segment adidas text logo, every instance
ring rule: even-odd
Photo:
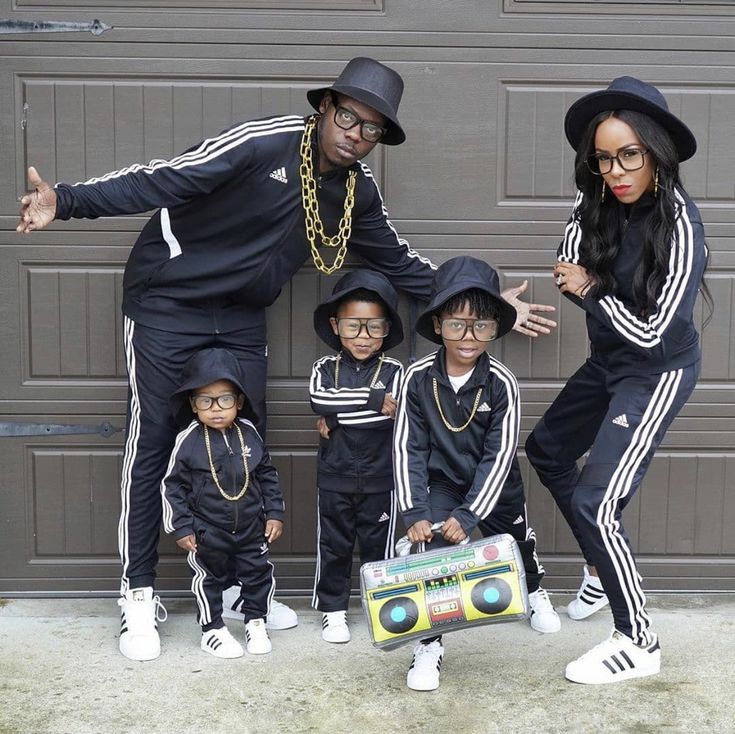
[[[626,428],[629,428],[629,425],[626,414],[622,414],[612,420],[613,424]]]
[[[478,407],[477,412],[489,412],[491,409],[487,402],[484,402]]]
[[[378,521],[379,522],[385,522],[389,520],[390,518],[390,516],[385,512],[383,512]]]
[[[268,176],[282,183],[288,183],[285,166],[280,168],[275,170],[270,173]]]

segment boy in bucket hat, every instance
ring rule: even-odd
[[[398,295],[383,275],[370,270],[357,270],[342,277],[334,287],[332,294],[314,312],[314,331],[337,353],[324,356],[314,363],[310,381],[311,408],[319,415],[320,444],[318,458],[318,557],[312,605],[323,612],[322,638],[331,643],[345,643],[351,639],[346,617],[351,587],[351,573],[354,544],[358,541],[362,563],[385,559],[391,553],[395,524],[391,445],[396,404],[402,373],[402,364],[384,353],[402,341],[403,331],[397,308]]]
[[[269,544],[281,536],[285,508],[276,470],[252,421],[255,416],[245,391],[241,368],[236,358],[225,349],[205,349],[195,354],[184,368],[180,386],[171,398],[171,408],[178,424],[189,424],[178,436],[161,488],[165,532],[173,534],[178,546],[189,553],[187,559],[193,573],[192,588],[198,607],[198,619],[202,628],[201,649],[218,658],[233,658],[243,656],[242,646],[229,632],[222,619],[222,592],[233,571],[241,591],[247,651],[252,654],[268,654],[272,647],[264,623],[275,588],[272,565],[269,559]]]
[[[497,273],[486,262],[465,255],[447,261],[436,270],[430,303],[416,323],[417,332],[442,348],[418,361],[407,369],[397,410],[393,449],[396,493],[410,542],[444,545],[460,543],[478,527],[484,536],[509,532],[516,540],[523,558],[529,594],[531,628],[543,633],[557,632],[561,623],[545,591],[539,585],[544,573],[535,555],[535,534],[527,523],[524,490],[516,454],[520,422],[520,399],[516,378],[505,366],[485,351],[490,342],[507,334],[516,320],[516,310],[500,296]],[[417,643],[406,683],[413,691],[437,689],[444,650],[440,635]],[[433,536],[431,526],[441,521],[441,535]]]

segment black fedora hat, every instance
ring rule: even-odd
[[[351,292],[364,289],[377,294],[381,300],[387,312],[387,317],[391,323],[390,330],[387,336],[383,339],[382,350],[387,350],[399,344],[403,339],[403,327],[398,311],[398,296],[395,290],[386,277],[379,272],[363,269],[359,269],[344,275],[335,285],[331,296],[326,299],[315,309],[313,318],[315,330],[320,339],[338,352],[341,348],[340,337],[334,333],[329,318],[335,315],[336,304]]]
[[[584,96],[571,105],[565,117],[565,133],[572,147],[577,150],[583,134],[589,123],[598,113],[615,110],[632,110],[646,114],[660,124],[670,135],[678,153],[680,161],[685,161],[695,154],[697,147],[696,140],[690,129],[680,120],[669,111],[666,100],[663,95],[655,86],[630,76],[622,76],[613,80],[607,89],[594,92]]]
[[[466,290],[477,289],[484,291],[494,300],[498,313],[498,330],[496,338],[500,338],[513,328],[517,317],[517,310],[505,300],[500,293],[499,278],[496,271],[486,262],[469,256],[460,256],[451,259],[439,266],[434,275],[429,304],[416,321],[416,331],[428,340],[442,345],[442,337],[435,332],[432,317],[441,306],[454,296]]]
[[[326,90],[343,94],[367,105],[386,117],[388,131],[380,142],[389,145],[398,145],[405,141],[405,134],[398,120],[397,114],[403,91],[404,85],[402,78],[397,72],[373,59],[365,57],[357,57],[350,60],[332,86],[309,90],[307,94],[308,101],[317,111]]]

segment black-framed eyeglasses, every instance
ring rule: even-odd
[[[440,320],[441,335],[445,339],[452,341],[458,341],[463,339],[470,328],[474,337],[478,341],[488,342],[496,339],[498,328],[498,322],[493,319],[476,319],[449,318]]]
[[[237,395],[230,393],[226,393],[215,397],[206,395],[196,395],[191,397],[191,404],[197,410],[204,411],[208,410],[216,403],[221,409],[226,410],[233,408],[236,404],[237,400]]]
[[[361,137],[367,142],[378,143],[387,132],[387,128],[370,121],[359,118],[355,113],[348,109],[339,105],[335,105],[334,120],[336,125],[342,129],[349,130],[359,124]]]
[[[371,338],[383,338],[387,336],[390,329],[391,323],[388,319],[384,318],[358,319],[360,318],[335,318],[334,320],[337,325],[338,333],[340,337],[348,339],[353,339],[358,337],[364,328],[367,334]]]
[[[625,172],[629,172],[641,169],[645,164],[645,156],[649,150],[632,147],[625,149],[613,157],[605,153],[597,153],[587,158],[586,162],[589,169],[594,175],[605,175],[611,172],[615,160]]]

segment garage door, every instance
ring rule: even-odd
[[[371,160],[396,227],[415,247],[439,262],[462,252],[489,259],[509,283],[529,278],[531,299],[558,305],[561,325],[554,336],[532,342],[515,334],[502,342],[499,356],[518,374],[523,392],[524,437],[586,353],[582,314],[560,299],[547,273],[573,197],[571,152],[561,131],[564,111],[574,99],[624,73],[659,84],[674,110],[695,130],[701,150],[684,168],[685,185],[702,208],[713,258],[709,282],[717,304],[714,318],[705,332],[702,381],[658,453],[640,495],[627,511],[628,524],[649,588],[689,591],[735,589],[735,443],[733,439],[735,356],[731,321],[735,235],[732,121],[735,117],[734,8],[731,2],[590,2],[539,0],[219,0],[205,5],[187,0],[0,0],[0,164],[0,422],[0,593],[113,593],[118,586],[117,522],[125,395],[120,310],[122,268],[144,216],[61,223],[27,238],[14,234],[18,196],[25,190],[24,169],[32,163],[50,180],[78,181],[133,163],[171,156],[238,120],[285,112],[307,113],[304,90],[330,83],[350,56],[371,55],[398,69],[407,83],[400,114],[409,140],[398,148],[378,147]],[[315,432],[306,387],[312,361],[324,350],[312,333],[310,312],[335,281],[304,267],[269,312],[269,440],[290,509],[285,535],[276,548],[278,586],[294,594],[310,590],[315,550]],[[567,529],[524,461],[531,513],[552,590],[576,587],[580,558]],[[187,567],[171,542],[163,540],[159,588],[172,591],[188,588]]]

